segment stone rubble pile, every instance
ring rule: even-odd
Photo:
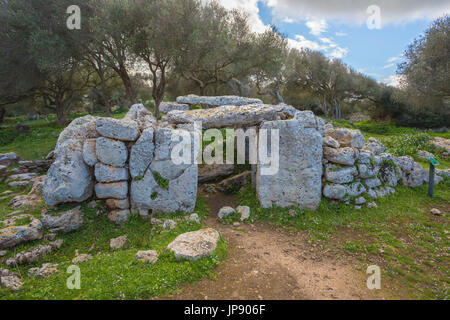
[[[410,187],[418,187],[427,182],[429,178],[426,170],[418,164],[409,156],[399,157],[386,153],[386,147],[375,138],[369,138],[367,142],[359,130],[340,129],[334,129],[331,124],[327,124],[325,129],[324,146],[324,157],[323,161],[324,169],[324,182],[323,195],[327,198],[355,204],[358,208],[364,204],[385,196],[396,193],[394,187],[400,184]],[[435,182],[439,183],[442,179],[436,175]]]

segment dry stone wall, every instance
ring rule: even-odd
[[[124,119],[100,118],[88,116],[73,121],[60,136],[54,154],[54,162],[48,172],[43,189],[44,199],[50,207],[69,202],[82,202],[93,197],[104,200],[109,209],[108,218],[118,224],[128,221],[131,212],[137,212],[146,217],[153,212],[193,212],[196,202],[199,177],[199,169],[193,160],[185,164],[175,164],[171,155],[187,134],[193,142],[196,138],[194,122],[201,121],[204,129],[217,128],[255,128],[260,140],[263,131],[279,133],[279,161],[276,172],[269,174],[264,173],[268,166],[260,157],[251,174],[261,206],[265,208],[277,206],[314,210],[318,208],[323,197],[352,204],[358,207],[394,192],[398,183],[411,187],[420,186],[428,180],[428,173],[410,157],[395,157],[386,153],[386,148],[378,141],[372,138],[367,141],[358,130],[336,129],[310,112],[301,112],[288,105],[266,105],[245,98],[229,97],[199,97],[190,96],[178,98],[178,102],[187,104],[208,103],[212,105],[223,103],[240,102],[235,106],[224,105],[217,108],[187,111],[179,110],[170,111],[159,123],[143,105],[133,105]],[[190,159],[196,159],[199,152],[195,143],[182,146],[190,153]],[[276,152],[269,143],[267,152]],[[180,105],[167,103],[167,107]]]

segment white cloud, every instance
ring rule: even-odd
[[[366,11],[369,6],[375,4],[379,6],[381,10],[381,16],[383,25],[390,24],[395,24],[422,19],[431,20],[450,12],[450,4],[448,0],[431,0],[427,1],[419,0],[361,0],[357,1],[351,0],[343,0],[339,1],[333,0],[322,0],[318,1],[304,0],[263,0],[270,3],[274,14],[279,18],[288,17],[295,20],[305,20],[309,21],[314,20],[330,20],[335,19],[347,24],[363,24],[367,21],[368,15]]]
[[[291,47],[301,50],[302,49],[308,49],[318,51],[326,50],[326,46],[314,41],[308,40],[303,36],[301,35],[295,35],[295,40],[293,39],[288,39],[288,42]]]
[[[332,39],[324,37],[318,39],[321,41],[319,42],[306,39],[303,35],[296,35],[294,39],[288,39],[288,42],[291,47],[301,50],[302,49],[308,49],[316,51],[321,51],[325,53],[329,57],[335,59],[340,59],[344,57],[348,54],[349,50],[346,48],[342,48],[337,45]]]
[[[341,32],[336,32],[335,35],[339,37],[342,37],[347,36],[347,33]]]
[[[329,57],[337,59],[341,59],[347,55],[348,53],[348,49],[346,48],[342,48],[338,47],[330,53],[328,55]]]
[[[391,86],[397,87],[401,87],[402,85],[403,76],[401,75],[392,75],[382,81],[384,83]]]
[[[397,65],[395,63],[391,63],[386,65],[381,69],[388,69],[393,68]]]
[[[292,23],[296,22],[292,19],[287,17],[283,19],[283,22],[288,23]]]
[[[321,19],[322,20],[311,20],[306,22],[306,26],[310,29],[310,32],[312,35],[319,36],[327,30],[327,24],[325,20]]]
[[[267,30],[269,26],[264,25],[259,15],[259,9],[257,5],[258,0],[217,0],[221,5],[227,9],[238,9],[243,11],[249,14],[249,23],[252,31],[262,33]],[[277,3],[276,0],[269,0],[268,4],[274,5]]]

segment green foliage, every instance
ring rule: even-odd
[[[160,188],[167,190],[169,189],[169,180],[166,179],[162,177],[160,173],[156,171],[153,171],[153,175],[156,182],[158,184]]]
[[[407,134],[398,136],[394,136],[381,139],[383,144],[387,147],[389,152],[397,156],[416,155],[417,151],[421,150],[425,150],[429,148],[429,144],[431,139],[430,135],[423,133],[416,134]]]

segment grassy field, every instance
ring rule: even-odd
[[[307,233],[313,241],[325,242],[327,246],[341,248],[344,255],[356,256],[365,266],[368,262],[381,266],[384,274],[407,291],[411,298],[440,299],[449,299],[449,243],[450,182],[447,178],[435,188],[435,198],[428,198],[426,185],[415,189],[397,187],[397,194],[376,201],[379,208],[356,210],[351,206],[332,202],[324,199],[318,211],[314,212],[296,210],[298,216],[292,217],[287,209],[276,208],[268,210],[260,208],[254,191],[249,185],[238,193],[239,204],[251,206],[253,219]],[[159,227],[152,231],[152,224],[134,215],[129,223],[119,227],[113,225],[102,215],[97,215],[97,210],[104,210],[100,201],[98,208],[91,209],[86,205],[82,206],[85,222],[83,227],[74,233],[57,235],[65,242],[60,250],[31,265],[13,270],[20,273],[25,282],[23,289],[16,293],[0,288],[0,299],[149,299],[172,291],[189,282],[193,282],[212,274],[215,266],[226,257],[227,249],[223,239],[213,256],[196,262],[177,262],[165,248],[178,234],[199,229],[201,225],[186,221],[183,216],[174,214],[168,217],[178,220],[177,228],[166,232]],[[0,131],[0,153],[16,151],[25,159],[43,159],[54,147],[59,133],[64,129],[44,120],[23,122],[31,128],[28,133],[18,134],[13,131],[17,121],[10,120],[6,128]],[[390,152],[400,155],[406,154],[414,156],[418,149],[433,150],[428,147],[428,138],[416,130],[369,122],[351,123],[344,121],[334,123],[340,126],[359,129],[368,137],[375,137],[387,144]],[[67,269],[75,255],[75,250],[93,255],[93,259],[79,265],[82,273],[82,290],[70,290],[66,289]],[[59,263],[59,273],[46,279],[28,279],[27,272],[29,268],[40,266],[46,262]],[[160,255],[159,261],[154,265],[146,265],[134,259],[137,250],[157,250]],[[130,240],[129,246],[116,252],[109,249],[109,239],[126,234]],[[0,220],[13,211],[7,204],[15,195],[0,198]],[[30,188],[11,189],[0,177],[0,194],[9,189],[18,194],[26,194]],[[16,253],[46,241],[36,241],[16,248],[1,259],[5,260]],[[200,197],[195,211],[203,218],[210,213]],[[39,217],[44,205],[28,209],[26,213]],[[436,153],[442,168],[450,168],[450,162]],[[429,214],[430,208],[437,208],[447,215],[438,217]],[[124,113],[116,113],[115,118],[123,117]],[[450,138],[448,132],[438,136]],[[424,133],[430,136],[438,135],[433,133]],[[425,166],[425,161],[419,161]]]

